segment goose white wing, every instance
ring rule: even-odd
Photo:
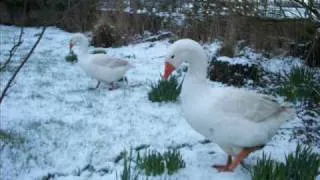
[[[129,65],[128,61],[116,58],[109,57],[104,54],[97,54],[93,56],[91,60],[92,62],[93,63],[100,66],[105,66],[109,68],[114,68],[121,67]]]
[[[285,109],[272,97],[252,92],[239,89],[224,89],[224,95],[219,98],[219,102],[218,103],[222,111],[228,114],[236,115],[252,121],[259,122],[266,120],[270,117],[282,112]]]

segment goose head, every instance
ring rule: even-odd
[[[77,46],[81,49],[87,49],[89,45],[89,41],[88,40],[83,34],[79,33],[75,33],[70,40],[69,46],[70,50],[75,46]]]
[[[201,45],[195,41],[190,39],[181,39],[172,44],[170,48],[166,57],[165,64],[164,74],[164,78],[167,79],[174,70],[179,68],[183,62],[185,62],[189,64],[189,68],[194,70],[195,71],[199,72],[203,71],[205,72],[207,64],[207,58],[205,53]]]

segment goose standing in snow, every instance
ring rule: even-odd
[[[96,88],[98,88],[101,82],[105,82],[111,85],[110,91],[116,88],[114,82],[119,80],[124,77],[126,72],[133,67],[128,61],[116,58],[110,57],[104,54],[89,54],[88,50],[89,42],[87,38],[81,33],[77,33],[72,36],[70,43],[70,49],[76,46],[75,54],[77,55],[79,64],[81,68],[85,71],[85,73],[98,81]]]
[[[181,92],[182,108],[185,117],[189,124],[198,132],[219,145],[224,151],[228,153],[228,161],[226,165],[213,165],[219,171],[233,171],[250,153],[263,147],[277,131],[283,122],[294,117],[295,113],[294,109],[278,104],[272,97],[241,89],[230,87],[219,87],[211,88],[206,81],[206,72],[208,59],[203,48],[195,41],[188,39],[184,39],[176,41],[169,50],[165,64],[164,78],[167,79],[172,72],[184,62],[189,63],[189,68],[183,83]],[[232,162],[232,155],[236,156]]]

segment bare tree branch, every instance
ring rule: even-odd
[[[44,34],[47,27],[48,26],[44,26],[38,38],[29,52],[26,56],[22,61],[10,78],[5,86],[5,87],[1,93],[0,100],[0,104],[1,104],[5,96],[7,95],[8,91],[12,85],[17,75],[28,60],[36,48],[38,44],[42,38]],[[4,68],[10,61],[17,49],[22,43],[23,26],[22,25],[18,43],[13,46],[9,53],[10,53],[9,58],[5,63],[0,69],[0,70]],[[62,13],[62,18],[61,18],[55,22],[57,23],[62,22],[70,11],[75,8],[79,6],[81,2],[86,1],[84,0],[79,0],[77,3],[70,7]],[[29,0],[25,0],[24,3],[24,14],[26,14],[26,9],[28,1]]]
[[[312,5],[309,5],[305,2],[302,0],[294,0],[292,1],[302,6],[303,7],[307,10],[314,14],[319,20],[320,18],[320,13],[318,9],[317,10],[316,6],[311,4]]]
[[[0,103],[1,105],[2,101],[6,95],[7,92],[11,86],[11,85],[13,82],[15,78],[24,65],[28,60],[36,48],[38,44],[42,38],[44,33],[46,29],[46,27],[45,25],[42,29],[41,33],[40,33],[38,38],[37,40],[29,52],[18,67],[13,74],[7,83],[4,89],[1,94],[0,99]]]
[[[283,17],[287,18],[287,16],[284,9],[283,8],[282,3],[280,2],[275,2],[275,5],[279,7],[281,12],[283,16]]]
[[[0,72],[1,71],[6,68],[6,67],[10,62],[15,53],[18,48],[23,42],[22,37],[24,32],[24,28],[23,25],[20,29],[20,32],[18,40],[12,47],[9,52],[9,56],[8,58],[3,64],[0,68]]]

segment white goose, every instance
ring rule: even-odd
[[[221,87],[211,88],[206,81],[206,72],[208,59],[202,47],[195,41],[188,39],[183,39],[175,42],[169,50],[165,65],[164,78],[167,79],[172,72],[184,62],[189,63],[189,68],[183,83],[181,93],[182,107],[185,117],[190,125],[198,132],[219,145],[224,151],[228,153],[228,161],[226,165],[213,165],[219,171],[232,171],[252,152],[259,149],[270,140],[284,121],[293,118],[295,111],[289,107],[282,106],[275,101],[272,97],[241,89],[229,87]],[[234,162],[231,155],[236,155]]]
[[[78,46],[74,53],[77,55],[79,64],[81,68],[85,71],[87,75],[91,76],[93,78],[98,80],[96,88],[100,87],[99,86],[101,81],[111,84],[110,90],[115,89],[114,82],[119,80],[124,77],[126,72],[133,67],[128,61],[111,57],[104,54],[89,54],[88,50],[89,42],[87,38],[81,33],[77,33],[72,36],[70,43],[70,48],[71,50],[74,46]]]

